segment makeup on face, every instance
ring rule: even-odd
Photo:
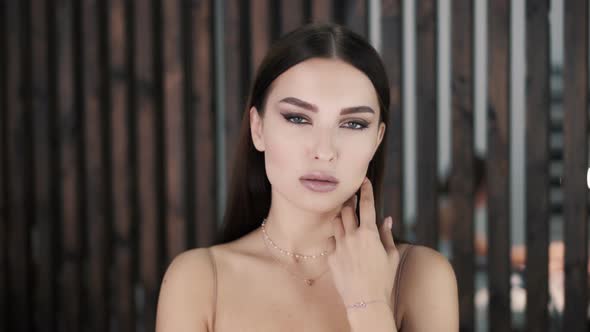
[[[338,185],[339,181],[338,179],[324,172],[312,172],[300,177],[300,182],[307,188],[312,191],[321,193],[328,192],[335,190]]]
[[[311,59],[293,67],[279,76],[273,83],[273,87],[266,100],[266,124],[262,129],[265,146],[265,163],[267,175],[277,196],[299,204],[303,207],[317,211],[331,211],[339,205],[342,199],[354,189],[351,184],[356,183],[358,178],[366,174],[381,129],[379,102],[371,81],[362,73],[348,65],[338,61],[322,59]],[[318,174],[319,178],[305,177]]]
[[[290,108],[316,113],[319,113],[319,107],[313,104],[298,98],[292,97],[287,97],[279,100],[279,108],[284,110],[280,112],[284,119],[290,123],[297,125],[306,125],[312,123],[307,114],[307,112],[296,112],[288,110]],[[348,118],[343,122],[344,128],[356,130],[363,130],[368,128],[371,122],[366,119],[360,118]],[[352,107],[346,107],[341,109],[340,116],[345,116],[347,115],[368,113],[371,114],[375,114],[375,112],[370,106],[354,106]],[[285,104],[287,109],[285,109]]]

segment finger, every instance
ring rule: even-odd
[[[360,227],[376,228],[376,214],[374,200],[373,191],[373,187],[370,180],[367,177],[361,186],[360,202],[359,206],[360,212]]]
[[[334,237],[336,241],[337,244],[341,241],[345,234],[342,222],[342,220],[340,217],[336,217],[333,221],[333,225]]]
[[[340,216],[342,219],[342,223],[344,228],[345,234],[350,231],[354,231],[354,228],[358,227],[358,223],[356,222],[356,218],[351,219],[349,214],[346,210],[350,209],[354,210],[355,195],[346,200],[342,206],[342,208],[340,212]]]
[[[354,214],[354,210],[352,206],[347,204],[348,205],[345,205],[341,211],[342,221],[344,228],[345,234],[352,234],[358,228],[358,224],[356,218]]]
[[[391,217],[387,217],[384,221],[381,226],[380,233],[380,237],[385,249],[387,250],[391,249],[395,249],[395,243],[393,237],[392,230],[391,232],[392,219]]]

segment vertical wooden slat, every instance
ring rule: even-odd
[[[346,26],[353,31],[366,38],[368,37],[368,0],[342,0],[333,2],[334,18],[335,22]]]
[[[111,137],[112,129],[111,123],[112,111],[112,99],[110,73],[111,66],[109,25],[110,17],[110,1],[99,1],[95,3],[97,7],[98,29],[98,63],[97,70],[98,74],[99,120],[98,126],[99,130],[99,139],[101,151],[100,158],[101,177],[103,181],[101,191],[102,196],[97,207],[102,210],[102,222],[95,227],[102,229],[96,234],[92,234],[98,243],[96,255],[101,273],[101,285],[103,289],[102,300],[104,304],[104,312],[99,314],[106,327],[104,331],[111,331],[113,301],[112,300],[114,283],[112,281],[113,251],[113,224],[114,214],[113,210],[112,155],[112,141]]]
[[[250,66],[248,47],[248,43],[242,37],[244,32],[241,28],[241,20],[246,19],[240,12],[240,5],[241,1],[235,0],[227,0],[225,8],[225,81],[226,82],[225,103],[226,130],[225,134],[226,140],[226,178],[231,179],[231,171],[234,160],[237,135],[239,131],[248,91],[245,83],[248,78],[244,77],[243,64]]]
[[[73,122],[72,126],[75,133],[72,144],[76,152],[76,170],[77,174],[76,189],[77,196],[74,203],[77,210],[78,222],[78,233],[73,236],[79,237],[80,245],[78,254],[80,264],[81,296],[80,320],[82,328],[87,328],[90,321],[90,304],[91,304],[89,279],[88,277],[89,265],[88,254],[89,250],[88,237],[88,227],[87,212],[89,204],[87,202],[87,164],[86,151],[87,139],[85,129],[86,105],[84,96],[85,90],[84,85],[85,65],[84,52],[85,47],[84,36],[84,1],[72,1],[72,27],[70,31],[72,35],[72,77]]]
[[[138,197],[140,228],[140,281],[144,291],[145,304],[142,311],[142,325],[147,328],[155,325],[157,291],[159,284],[160,254],[158,238],[158,209],[156,179],[156,101],[155,95],[156,81],[154,57],[155,49],[153,27],[155,15],[151,1],[140,1],[135,3],[135,19],[134,37],[136,58],[135,79],[134,85],[136,89],[134,93],[136,98],[138,158],[137,166],[138,180]]]
[[[128,13],[127,0],[111,0],[109,15],[110,51],[111,49],[110,86],[112,97],[112,116],[111,120],[112,134],[112,165],[113,173],[112,182],[113,208],[115,271],[116,276],[114,298],[114,320],[117,331],[132,331],[136,330],[135,321],[134,279],[133,270],[135,259],[133,249],[132,231],[133,227],[130,194],[131,187],[129,178],[131,177],[129,134],[129,85],[130,81],[128,56],[130,39],[126,21]]]
[[[30,93],[27,80],[30,76],[30,49],[27,44],[27,16],[28,7],[26,3],[19,1],[10,1],[6,9],[7,39],[7,81],[11,83],[7,85],[7,121],[8,133],[7,142],[9,159],[7,183],[9,190],[8,258],[9,266],[8,280],[10,293],[9,298],[10,303],[9,312],[9,330],[27,331],[32,328],[33,316],[31,310],[32,301],[31,266],[31,256],[29,231],[31,206],[27,196],[28,186],[33,175],[31,171],[29,143],[31,133],[26,128],[30,110],[26,93]]]
[[[474,155],[473,148],[474,132],[473,128],[474,110],[473,36],[474,32],[473,17],[473,0],[454,0],[452,10],[453,15],[452,48],[452,78],[451,82],[452,92],[452,163],[453,167],[450,182],[450,192],[452,208],[454,212],[453,217],[452,241],[453,265],[456,274],[459,291],[460,325],[461,329],[468,330],[474,330],[474,286],[475,264],[474,239]]]
[[[182,50],[183,46],[181,36],[181,1],[163,1],[164,19],[164,43],[163,47],[164,55],[164,98],[165,130],[166,196],[167,257],[168,261],[187,248],[186,238],[186,212],[184,187],[185,181],[185,172],[183,116],[183,93],[184,73],[182,65]]]
[[[58,44],[57,4],[53,1],[47,1],[44,14],[47,43],[46,55],[47,77],[47,101],[48,141],[49,169],[47,173],[48,199],[48,206],[49,222],[46,226],[48,230],[42,230],[47,241],[42,251],[49,250],[51,258],[47,271],[41,274],[47,274],[47,278],[51,280],[46,286],[51,288],[45,306],[47,314],[47,321],[48,331],[59,330],[60,287],[62,248],[62,199],[61,180],[62,176],[61,161],[62,163],[60,144],[60,117],[58,101],[59,87],[58,75],[59,65],[59,60],[57,56]]]
[[[528,331],[547,331],[548,321],[548,267],[549,221],[549,124],[550,90],[549,86],[550,72],[549,49],[549,1],[534,1],[528,0],[526,4],[527,57],[526,124],[526,190],[529,194],[526,203],[526,238],[527,252],[534,253],[527,256],[527,266],[525,273],[527,289],[526,326]]]
[[[511,323],[510,298],[510,251],[509,176],[509,127],[510,55],[510,1],[506,0],[489,1],[488,20],[489,24],[488,33],[489,42],[488,55],[488,150],[487,170],[488,188],[488,243],[492,244],[488,252],[489,279],[489,289],[490,293],[489,308],[490,313],[489,318],[491,331],[509,331]]]
[[[81,241],[81,225],[82,221],[78,204],[80,193],[79,188],[80,174],[78,166],[81,158],[77,150],[77,142],[80,136],[77,111],[74,106],[73,27],[74,16],[72,3],[60,1],[57,6],[55,22],[58,23],[56,41],[58,45],[56,49],[58,64],[58,100],[60,136],[59,147],[61,156],[62,218],[61,230],[63,239],[62,250],[63,270],[61,271],[60,288],[62,310],[63,314],[61,327],[67,331],[81,331],[82,286]]]
[[[384,215],[391,215],[394,221],[393,235],[404,238],[403,209],[403,123],[403,108],[402,100],[403,90],[402,86],[403,36],[402,32],[403,22],[403,0],[382,0],[382,56],[388,74],[390,89],[390,108],[388,133],[386,169],[384,188]]]
[[[8,163],[7,134],[8,130],[7,123],[7,111],[8,107],[7,100],[7,79],[6,75],[7,69],[5,52],[0,52],[0,330],[8,330],[8,289],[7,280],[8,272],[8,237],[7,235],[9,219],[8,212],[8,175],[7,168]],[[0,2],[0,16],[2,23],[0,23],[0,49],[7,50],[6,35],[8,29],[7,25],[6,6],[6,1]]]
[[[89,256],[89,278],[88,283],[89,301],[88,306],[89,322],[91,329],[98,331],[107,331],[109,327],[107,293],[107,275],[106,271],[107,263],[106,251],[107,229],[105,214],[105,188],[103,138],[103,98],[102,73],[99,56],[99,21],[100,4],[94,0],[84,0],[81,7],[83,37],[82,42],[83,79],[81,87],[82,91],[84,119],[83,125],[84,135],[85,168],[84,173],[86,188],[86,215]]]
[[[566,244],[565,255],[565,288],[564,331],[581,331],[587,329],[588,283],[587,267],[588,255],[588,189],[584,180],[588,166],[588,2],[567,0],[564,3],[564,182],[564,240]]]
[[[243,93],[242,102],[239,106],[242,111],[247,99],[253,74],[252,71],[252,57],[253,53],[252,49],[253,41],[252,30],[253,24],[251,22],[255,20],[250,12],[251,8],[251,0],[247,0],[245,1],[239,1],[239,23],[240,43],[242,47],[242,53],[240,57],[240,74],[241,80],[240,82]]]
[[[188,119],[192,126],[190,131],[193,149],[192,159],[194,167],[189,167],[194,173],[194,184],[195,192],[194,201],[190,204],[195,206],[194,223],[196,246],[201,247],[208,246],[213,243],[216,229],[216,222],[217,218],[215,209],[216,205],[215,201],[216,195],[215,181],[216,177],[215,158],[214,124],[213,109],[213,61],[212,50],[213,46],[212,35],[212,1],[202,1],[191,8],[192,50],[192,72],[186,73],[192,77],[192,85],[190,110],[189,114],[194,115]]]
[[[49,213],[51,221],[48,225],[51,229],[45,237],[51,240],[51,249],[47,248],[41,250],[52,250],[52,267],[47,279],[51,279],[51,295],[52,299],[48,300],[47,309],[50,316],[46,326],[54,325],[53,329],[58,330],[59,321],[60,295],[59,285],[62,242],[61,222],[62,218],[61,161],[60,136],[60,117],[58,100],[59,88],[58,72],[59,68],[59,60],[57,56],[58,44],[58,26],[56,12],[58,6],[54,0],[47,2],[45,15],[46,19],[47,39],[47,81],[48,127],[49,133],[48,137],[49,159],[48,185],[49,189]]]
[[[334,17],[334,4],[332,0],[311,0],[312,4],[311,5],[311,22],[329,22],[333,21]]]
[[[305,23],[304,6],[304,1],[300,0],[292,1],[294,0],[280,0],[281,16],[281,36],[299,27]]]
[[[51,190],[50,181],[54,164],[51,152],[50,125],[54,118],[55,114],[50,114],[48,99],[48,30],[46,1],[32,0],[31,5],[32,28],[33,82],[33,93],[32,97],[33,109],[33,133],[35,160],[35,221],[37,232],[38,249],[35,275],[44,277],[35,279],[37,291],[36,304],[37,318],[35,322],[36,328],[54,332],[57,328],[55,317],[53,313],[56,306],[56,297],[55,290],[56,282],[55,267],[56,263],[54,250],[55,232],[56,221],[51,206]]]
[[[256,19],[250,20],[251,26],[250,30],[252,35],[251,40],[252,43],[251,48],[252,56],[251,60],[252,66],[250,72],[252,73],[252,77],[250,81],[253,81],[258,66],[260,65],[270,46],[271,39],[270,9],[270,0],[251,0],[250,15],[254,16]]]
[[[417,71],[416,75],[417,93],[417,114],[416,118],[417,126],[417,207],[416,236],[418,243],[434,248],[438,247],[438,237],[437,166],[437,109],[436,48],[437,2],[433,0],[424,0],[416,3],[416,17],[417,31],[416,52],[417,56],[416,63]]]

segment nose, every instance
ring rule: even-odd
[[[313,152],[314,159],[318,160],[333,161],[337,156],[337,151],[333,140],[332,133],[328,131],[323,131],[316,134],[314,145]]]

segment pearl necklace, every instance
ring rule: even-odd
[[[269,247],[267,243],[267,237],[265,236],[264,235],[263,240],[266,249],[268,250],[270,255],[275,262],[282,268],[289,273],[290,276],[296,279],[303,281],[306,285],[310,287],[319,279],[325,274],[330,271],[330,268],[325,269],[324,271],[315,277],[311,278],[308,278],[293,272],[274,255]]]
[[[265,224],[266,226],[266,218],[262,220],[261,228],[264,236],[266,240],[270,243],[272,247],[279,251],[282,254],[287,256],[294,257],[298,262],[301,258],[305,260],[312,259],[314,259],[328,255],[329,253],[328,251],[324,251],[318,254],[312,255],[308,255],[297,253],[292,252],[281,248],[276,245],[268,235],[266,231]]]

